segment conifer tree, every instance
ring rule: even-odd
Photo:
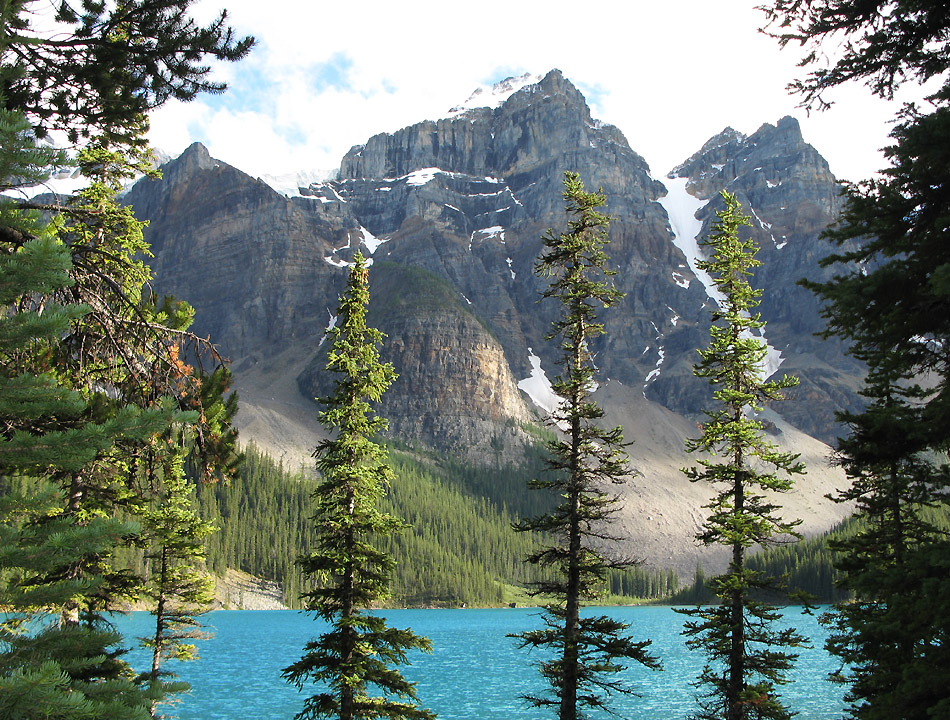
[[[0,539],[0,606],[6,611],[0,623],[0,717],[148,718],[152,697],[136,685],[117,645],[121,639],[98,614],[116,595],[117,575],[108,568],[108,559],[118,543],[135,532],[135,526],[93,509],[80,516],[65,512],[62,483],[80,472],[121,438],[147,438],[157,433],[171,420],[167,411],[126,408],[99,419],[81,393],[65,384],[49,362],[69,324],[84,315],[85,307],[37,301],[70,282],[70,261],[67,249],[46,233],[24,242],[20,249],[0,253],[0,419],[3,429],[0,439]],[[77,609],[74,622],[72,613],[58,622],[45,611],[73,607]]]
[[[197,657],[197,648],[189,641],[208,637],[200,628],[199,616],[205,612],[213,596],[214,582],[204,569],[206,555],[205,540],[215,529],[212,523],[201,519],[194,506],[191,488],[185,477],[183,467],[183,451],[171,452],[161,471],[161,488],[155,501],[155,507],[143,513],[144,535],[149,545],[144,557],[150,562],[150,575],[147,592],[156,621],[154,635],[143,639],[143,644],[152,649],[152,663],[148,678],[149,683],[159,686],[164,693],[185,691],[190,687],[187,683],[167,683],[162,679],[171,673],[162,670],[162,663],[168,659],[187,661]]]
[[[558,299],[563,309],[548,338],[559,340],[561,372],[551,385],[561,401],[552,418],[565,434],[549,443],[548,475],[530,482],[531,487],[553,492],[561,501],[551,512],[523,520],[514,526],[517,531],[539,531],[555,541],[532,554],[527,560],[550,571],[548,578],[535,584],[531,595],[554,598],[544,608],[544,628],[519,634],[522,646],[551,652],[553,659],[539,662],[539,671],[551,687],[552,696],[525,698],[535,706],[556,708],[560,720],[583,718],[585,708],[606,708],[611,692],[633,692],[617,676],[632,661],[657,669],[660,663],[648,651],[649,641],[636,642],[624,634],[629,626],[606,616],[582,617],[579,610],[603,592],[609,571],[633,565],[629,559],[608,557],[603,547],[617,540],[610,532],[609,521],[619,502],[609,486],[622,483],[630,475],[620,426],[608,430],[596,424],[605,413],[591,398],[595,375],[590,343],[605,332],[596,311],[614,305],[622,296],[611,283],[606,252],[608,217],[597,210],[606,203],[602,193],[586,193],[577,173],[565,173],[563,194],[570,217],[566,234],[549,230],[543,238],[545,250],[536,266],[536,274],[552,279],[542,297]]]
[[[13,0],[0,6],[0,189],[11,190],[45,178],[64,158],[39,149],[35,140],[51,130],[65,130],[72,140],[85,139],[76,160],[91,185],[68,203],[40,206],[20,198],[0,199],[1,316],[0,325],[0,470],[5,488],[0,529],[4,540],[0,554],[0,606],[9,611],[0,630],[0,679],[4,716],[43,717],[148,718],[162,689],[137,682],[105,613],[139,594],[142,579],[116,561],[116,552],[138,538],[138,524],[117,518],[137,514],[146,506],[149,490],[140,483],[139,464],[154,441],[174,424],[200,424],[200,412],[181,412],[187,396],[195,397],[198,385],[178,354],[192,337],[183,331],[191,314],[181,305],[173,316],[163,316],[144,289],[150,277],[141,259],[149,254],[138,221],[115,200],[122,181],[147,168],[146,111],[172,96],[186,98],[206,87],[204,58],[237,59],[249,50],[252,40],[235,40],[223,21],[202,29],[188,18],[188,2],[60,3],[52,34],[31,0]],[[45,227],[36,210],[54,218]]]
[[[363,255],[357,252],[337,314],[338,323],[328,334],[331,345],[326,370],[338,375],[333,394],[320,400],[325,407],[318,417],[334,438],[322,441],[314,452],[321,481],[313,494],[316,549],[298,560],[302,571],[315,581],[315,587],[303,595],[308,608],[332,626],[330,630],[307,644],[302,659],[284,669],[283,676],[301,690],[306,682],[320,683],[327,688],[308,698],[297,718],[338,717],[342,720],[379,717],[430,720],[434,715],[416,704],[415,687],[394,667],[408,662],[407,653],[415,649],[430,651],[430,642],[407,629],[390,628],[383,617],[372,614],[368,609],[388,595],[393,567],[392,558],[373,544],[380,538],[405,529],[404,522],[379,510],[378,504],[393,473],[384,450],[372,438],[387,427],[386,420],[374,414],[371,403],[377,403],[396,375],[391,365],[380,361],[378,347],[384,335],[366,324],[366,314],[369,301],[368,269]],[[376,688],[384,694],[377,696],[369,695]]]
[[[869,367],[862,392],[868,403],[864,411],[841,414],[851,433],[838,441],[837,458],[853,483],[837,497],[844,502],[853,502],[864,529],[835,544],[843,585],[857,596],[855,602],[836,606],[828,648],[848,663],[849,671],[836,676],[849,684],[850,713],[856,718],[921,717],[950,709],[950,660],[943,651],[950,614],[943,602],[927,602],[944,585],[950,537],[928,519],[931,508],[949,504],[950,470],[945,458],[950,445],[945,422],[950,415],[950,364],[947,360],[950,258],[943,245],[950,202],[946,194],[950,106],[925,115],[909,110],[893,134],[898,143],[886,150],[892,164],[878,179],[852,187],[840,225],[828,233],[844,250],[824,260],[847,269],[828,283],[810,286],[826,300],[827,331],[852,341],[850,352]],[[921,673],[933,681],[922,683],[917,676]]]
[[[805,471],[796,454],[781,452],[765,438],[761,422],[754,417],[764,403],[782,399],[782,391],[798,383],[792,377],[774,381],[761,378],[767,350],[764,340],[752,334],[765,325],[758,314],[752,314],[762,292],[752,288],[748,280],[758,262],[753,238],[740,239],[739,227],[750,224],[734,196],[723,191],[724,209],[716,213],[719,219],[705,245],[713,254],[698,265],[709,273],[724,299],[713,315],[710,346],[703,351],[694,373],[712,383],[717,406],[708,412],[699,438],[687,440],[687,451],[706,454],[696,466],[683,470],[691,480],[711,482],[716,490],[698,538],[703,544],[721,544],[732,550],[728,571],[711,581],[720,605],[683,611],[691,617],[684,630],[689,648],[704,650],[709,661],[699,679],[706,687],[696,717],[705,720],[787,719],[793,714],[778,699],[775,685],[782,684],[795,656],[786,649],[798,647],[804,640],[793,630],[774,630],[773,622],[779,617],[774,607],[754,597],[755,592],[775,588],[775,580],[747,567],[746,552],[754,546],[766,547],[794,535],[798,521],[788,522],[778,516],[779,507],[763,494],[790,491],[793,476]]]
[[[948,533],[929,521],[934,506],[946,510],[950,481],[948,419],[950,412],[950,262],[946,240],[950,224],[950,58],[950,20],[945,3],[879,0],[865,4],[856,0],[776,1],[766,9],[772,33],[784,44],[800,44],[806,51],[801,63],[808,75],[793,86],[807,106],[827,107],[823,94],[850,81],[864,82],[876,95],[890,100],[902,84],[937,80],[940,86],[921,107],[902,106],[885,155],[888,163],[878,178],[847,185],[842,221],[827,234],[840,248],[822,262],[839,273],[829,282],[808,285],[826,301],[827,332],[851,342],[850,352],[869,368],[862,391],[868,403],[864,411],[842,414],[851,435],[838,441],[837,456],[853,484],[838,497],[855,504],[860,530],[838,542],[836,566],[856,601],[839,605],[830,619],[833,632],[827,647],[847,664],[837,678],[849,684],[850,716],[863,719],[942,717],[950,713],[950,657],[947,653],[950,612],[942,599],[947,588]],[[830,40],[836,44],[832,63],[824,63],[822,47]]]

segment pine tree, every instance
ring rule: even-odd
[[[214,580],[203,570],[206,554],[204,541],[214,530],[213,524],[200,518],[194,506],[191,487],[186,480],[183,468],[183,451],[171,452],[161,471],[161,489],[155,501],[155,508],[143,512],[144,534],[149,546],[144,556],[150,564],[150,577],[147,592],[156,621],[154,636],[143,639],[143,644],[152,649],[152,664],[148,679],[153,684],[162,683],[164,693],[185,691],[190,687],[187,683],[164,684],[162,678],[171,674],[161,668],[166,659],[185,661],[198,657],[196,647],[188,641],[208,637],[200,628],[198,617],[206,611],[213,596]]]
[[[149,718],[150,696],[134,684],[117,644],[121,639],[97,612],[116,595],[117,575],[108,568],[108,558],[118,542],[135,532],[135,526],[94,510],[81,516],[65,513],[60,481],[83,471],[97,456],[110,450],[119,439],[155,435],[169,420],[168,413],[124,408],[99,422],[81,393],[63,384],[57,372],[47,364],[68,325],[85,314],[83,306],[62,306],[37,300],[70,282],[68,251],[46,233],[27,241],[17,250],[0,253],[0,418],[4,430],[0,438],[0,476],[5,486],[0,494],[0,603],[5,612],[0,625],[0,717],[79,717]],[[47,610],[77,606],[75,622],[47,615]],[[77,598],[87,599],[79,608]]]
[[[699,681],[708,688],[701,697],[698,718],[711,720],[784,719],[792,715],[777,697],[775,686],[784,682],[795,656],[784,649],[801,646],[803,639],[793,630],[775,630],[772,625],[779,615],[773,606],[753,597],[756,592],[775,588],[774,580],[748,568],[745,555],[752,546],[764,547],[794,535],[798,521],[786,522],[777,515],[778,507],[763,494],[790,491],[793,476],[804,471],[795,454],[781,452],[765,438],[761,422],[754,417],[764,403],[781,399],[783,390],[798,383],[789,376],[774,382],[760,377],[767,350],[764,341],[753,333],[765,326],[758,314],[752,314],[761,292],[752,288],[748,279],[758,262],[753,238],[740,239],[739,227],[750,224],[734,195],[723,192],[724,209],[716,213],[719,219],[705,246],[713,252],[709,260],[700,261],[700,268],[708,272],[724,298],[713,315],[710,344],[693,372],[713,384],[717,408],[707,411],[701,437],[687,441],[687,451],[705,453],[698,466],[683,470],[691,480],[711,482],[716,489],[698,539],[705,544],[723,544],[732,550],[728,571],[711,582],[720,604],[683,611],[691,617],[684,630],[689,648],[704,650],[710,662],[704,668]]]
[[[606,203],[602,193],[586,193],[577,173],[565,173],[563,196],[571,219],[566,233],[547,232],[543,238],[545,251],[537,263],[536,274],[552,279],[543,297],[559,300],[563,309],[547,339],[560,339],[561,372],[551,385],[561,401],[552,418],[565,435],[548,443],[548,475],[529,484],[533,488],[551,491],[562,501],[550,512],[523,520],[514,526],[517,531],[537,531],[554,538],[555,544],[541,548],[527,560],[551,571],[550,578],[534,584],[532,595],[554,598],[544,609],[545,628],[518,634],[523,647],[549,650],[555,658],[539,662],[539,671],[552,688],[552,697],[526,697],[535,706],[557,708],[559,720],[573,720],[584,717],[583,708],[607,708],[606,692],[632,692],[617,676],[631,660],[657,670],[659,663],[648,651],[649,641],[636,642],[624,634],[629,626],[605,616],[581,617],[580,606],[597,598],[603,591],[610,570],[632,566],[629,559],[608,557],[603,549],[606,544],[618,540],[609,531],[609,521],[618,504],[618,498],[606,488],[624,482],[629,473],[621,428],[605,429],[596,424],[605,413],[591,398],[595,375],[590,343],[605,332],[596,318],[597,309],[613,306],[623,296],[610,284],[605,249],[609,219],[597,210]]]
[[[365,322],[369,296],[368,269],[364,257],[357,252],[337,314],[338,324],[328,333],[331,344],[326,371],[339,374],[333,395],[321,399],[320,421],[335,437],[321,442],[314,453],[322,481],[313,494],[316,549],[298,560],[302,571],[316,581],[316,587],[304,594],[308,608],[333,626],[331,630],[306,645],[303,657],[283,671],[285,679],[302,689],[305,682],[325,683],[327,689],[309,697],[297,718],[338,717],[342,720],[379,717],[430,720],[434,715],[416,704],[415,687],[394,667],[406,663],[409,650],[431,650],[429,641],[407,630],[388,627],[384,618],[367,611],[388,595],[393,567],[392,558],[373,543],[406,527],[402,521],[377,509],[392,474],[385,452],[372,438],[388,424],[371,410],[396,376],[391,365],[380,361],[378,347],[384,336]],[[370,696],[373,687],[383,692],[382,696]]]
[[[875,95],[889,99],[903,83],[937,79],[942,83],[923,108],[903,105],[891,136],[895,143],[884,151],[889,164],[876,179],[848,185],[841,223],[827,234],[841,249],[822,262],[839,270],[831,282],[810,285],[824,300],[829,333],[851,342],[850,352],[868,366],[862,393],[868,401],[864,411],[842,414],[851,434],[838,442],[837,457],[853,483],[838,499],[854,502],[861,530],[837,543],[836,566],[856,601],[839,605],[830,619],[833,633],[827,648],[846,662],[847,669],[836,677],[849,685],[850,716],[857,718],[932,718],[950,714],[950,658],[946,653],[950,613],[941,598],[947,583],[948,534],[930,521],[933,506],[947,507],[950,470],[946,461],[950,440],[946,430],[950,409],[950,365],[945,348],[950,347],[950,261],[945,241],[950,224],[950,74],[950,22],[945,4],[894,0],[865,3],[848,0],[803,3],[781,0],[767,9],[774,33],[784,43],[799,43],[807,50],[801,64],[809,75],[794,86],[806,105],[827,105],[821,94],[853,80],[866,83]],[[831,66],[818,65],[822,45],[831,39],[838,50]]]
[[[248,50],[252,40],[236,41],[222,21],[201,29],[188,19],[188,3],[153,2],[59,4],[55,37],[48,34],[29,0],[14,0],[0,5],[0,189],[17,189],[46,178],[64,157],[38,148],[36,138],[64,129],[72,140],[86,139],[75,159],[91,185],[68,203],[40,206],[17,197],[0,199],[0,300],[4,305],[0,326],[0,474],[4,475],[0,531],[3,535],[0,605],[9,610],[0,629],[0,697],[12,716],[44,717],[67,711],[77,717],[148,718],[162,688],[137,682],[105,613],[138,596],[142,582],[116,556],[138,538],[139,525],[127,519],[146,508],[149,490],[141,484],[140,463],[151,445],[174,424],[201,425],[201,412],[183,412],[199,389],[191,371],[177,356],[187,342],[198,340],[183,332],[191,313],[183,306],[164,316],[144,290],[150,277],[141,259],[149,254],[138,221],[115,199],[122,181],[147,168],[146,111],[172,96],[185,98],[205,88],[203,58],[236,59]],[[37,210],[54,218],[44,226]]]
[[[947,505],[950,474],[945,455],[950,447],[944,420],[950,416],[949,368],[944,347],[949,340],[950,257],[944,247],[950,199],[946,192],[950,107],[941,107],[926,116],[910,110],[893,133],[898,143],[886,151],[893,164],[877,179],[851,188],[841,225],[828,234],[846,250],[824,260],[848,268],[830,283],[812,286],[827,302],[828,331],[852,341],[850,353],[867,364],[868,371],[862,392],[868,403],[863,412],[841,414],[851,434],[838,442],[837,458],[853,483],[837,499],[855,504],[856,516],[865,521],[861,531],[835,544],[843,585],[856,595],[856,602],[837,605],[829,649],[848,663],[850,670],[837,677],[848,683],[853,718],[924,717],[950,709],[950,660],[945,653],[945,632],[950,616],[943,602],[924,602],[944,581],[947,566],[942,556],[950,546],[947,532],[930,522],[929,508]],[[921,683],[914,673],[924,673],[933,682]]]

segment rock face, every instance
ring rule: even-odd
[[[822,230],[835,221],[840,211],[840,190],[825,161],[814,148],[804,142],[798,122],[787,116],[774,125],[766,124],[748,138],[729,128],[707,142],[703,148],[671,173],[671,177],[688,178],[687,192],[706,202],[697,215],[704,220],[700,237],[706,237],[722,204],[719,192],[726,189],[737,196],[745,213],[751,216],[752,228],[742,230],[755,237],[762,266],[755,271],[753,284],[763,291],[759,309],[767,322],[766,335],[771,345],[782,353],[781,371],[798,376],[801,384],[781,407],[782,414],[800,429],[830,444],[839,430],[834,418],[835,409],[855,409],[861,403],[853,388],[862,368],[844,354],[841,343],[816,337],[824,328],[818,298],[799,283],[803,280],[818,282],[829,280],[833,271],[819,267],[819,261],[836,249],[821,237]]]
[[[375,326],[386,329],[389,338],[384,346],[383,358],[393,364],[398,377],[392,389],[385,393],[378,412],[389,420],[391,435],[463,454],[466,447],[484,448],[486,439],[502,447],[516,448],[524,441],[517,426],[532,420],[516,386],[501,345],[462,302],[456,293],[444,280],[424,270],[383,261],[374,265],[372,283],[373,296],[368,321]],[[332,378],[325,372],[326,356],[320,351],[298,377],[299,388],[306,397],[321,397],[332,392]]]
[[[558,307],[537,301],[546,283],[532,272],[546,228],[564,229],[562,173],[576,170],[589,189],[602,188],[612,217],[609,252],[625,300],[602,315],[608,333],[594,347],[601,375],[648,400],[688,417],[702,409],[710,391],[691,375],[696,349],[708,343],[709,298],[674,233],[665,204],[674,182],[683,183],[707,232],[722,188],[737,192],[745,210],[753,215],[764,265],[755,282],[766,291],[761,308],[770,344],[782,353],[783,365],[803,378],[797,401],[780,410],[791,423],[824,440],[834,436],[833,411],[854,404],[854,378],[860,370],[844,358],[840,347],[812,337],[822,327],[815,298],[795,283],[804,276],[819,277],[816,261],[830,250],[817,236],[838,213],[838,187],[821,156],[803,141],[796,121],[786,118],[746,138],[728,128],[670,175],[680,181],[657,181],[617,128],[593,119],[582,95],[558,70],[513,92],[495,107],[473,107],[370,139],[346,153],[337,179],[305,188],[290,198],[214,159],[198,144],[164,167],[164,180],[139,182],[127,195],[137,214],[148,221],[158,290],[186,299],[197,307],[196,330],[211,335],[235,364],[239,388],[242,368],[280,361],[301,370],[296,383],[305,398],[327,393],[322,339],[346,277],[346,264],[357,248],[372,256],[370,319],[389,336],[382,351],[401,376],[382,401],[393,434],[406,441],[477,458],[500,445],[513,454],[527,440],[520,427],[538,416],[529,396],[517,387],[537,366],[553,375],[557,351],[545,338]],[[258,397],[266,399],[267,387],[254,387]]]

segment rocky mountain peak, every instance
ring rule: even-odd
[[[526,73],[520,76],[509,77],[497,83],[490,87],[484,86],[477,88],[468,98],[465,102],[450,109],[449,116],[460,114],[473,109],[482,108],[494,108],[499,106],[513,94],[528,85],[536,84],[541,81],[543,76]]]
[[[825,160],[815,149],[804,141],[798,121],[787,115],[774,125],[766,123],[750,136],[746,136],[729,127],[706,142],[703,148],[673,170],[668,177],[688,177],[692,195],[708,200],[727,185],[744,176],[749,180],[757,172],[760,183],[770,189],[787,180],[795,180],[787,174],[794,168],[796,175],[819,178],[821,183],[830,183],[836,196],[839,190]]]
[[[823,329],[818,298],[798,284],[802,278],[818,281],[828,280],[831,272],[820,267],[818,261],[835,250],[820,234],[839,215],[841,190],[822,155],[804,140],[798,120],[786,116],[774,124],[765,123],[748,138],[729,127],[709,140],[702,149],[674,170],[670,177],[687,178],[688,191],[701,205],[696,217],[703,221],[698,237],[707,237],[716,219],[715,212],[723,206],[718,195],[724,189],[736,195],[744,213],[751,217],[752,227],[741,230],[757,239],[762,266],[755,271],[753,283],[764,291],[761,307],[769,342],[782,356],[781,371],[798,376],[802,385],[788,394],[791,400],[783,405],[783,413],[799,427],[826,442],[832,442],[838,430],[832,407],[855,409],[859,401],[848,378],[861,372],[836,341],[818,339],[815,335]]]
[[[175,162],[182,172],[186,172],[200,170],[205,170],[213,168],[219,163],[211,157],[207,148],[201,142],[194,142],[179,155]]]
[[[131,193],[130,200],[152,223],[148,231],[159,257],[156,274],[179,281],[188,288],[165,287],[196,304],[201,332],[212,332],[232,358],[255,354],[260,346],[293,344],[310,337],[299,385],[309,397],[320,385],[321,361],[314,353],[355,249],[374,256],[385,289],[380,301],[403,311],[384,314],[382,323],[404,378],[386,401],[393,426],[427,444],[477,449],[486,425],[524,422],[528,398],[519,395],[516,384],[533,373],[537,362],[550,369],[557,355],[544,340],[555,309],[536,303],[543,284],[532,272],[544,230],[563,225],[562,172],[576,170],[588,186],[603,188],[612,218],[610,253],[619,271],[617,285],[628,297],[604,317],[608,330],[597,360],[603,374],[678,412],[695,413],[704,405],[707,390],[691,374],[695,348],[703,345],[708,327],[707,296],[670,230],[665,190],[616,128],[593,119],[581,92],[557,69],[544,75],[509,78],[468,104],[495,103],[375,136],[346,154],[338,180],[313,185],[292,200],[216,160],[198,143],[165,168],[165,181]],[[768,290],[763,307],[771,342],[789,369],[796,353],[832,366],[839,351],[812,338],[821,322],[814,297],[795,283],[829,250],[816,238],[837,212],[838,188],[822,157],[803,140],[797,120],[784,118],[747,136],[728,127],[710,139],[673,173],[685,179],[703,225],[697,238],[709,232],[720,189],[729,188],[753,217],[765,264],[755,282]],[[811,433],[828,439],[834,420],[807,409],[839,382],[810,368],[802,376],[810,394],[798,421]],[[468,396],[479,399],[465,412],[453,411],[451,422],[442,417],[450,406],[463,409]],[[447,362],[446,347],[453,356],[480,357],[480,362]],[[242,298],[229,298],[230,287],[244,287]],[[420,415],[420,408],[438,408],[434,415]],[[840,396],[828,408],[845,405]],[[215,257],[214,272],[204,266]]]
[[[342,159],[338,180],[401,178],[427,168],[476,176],[506,176],[519,172],[526,163],[531,169],[553,153],[563,154],[567,150],[587,147],[593,142],[625,142],[619,130],[593,121],[584,97],[556,68],[542,77],[528,75],[503,81],[490,90],[476,91],[467,102],[445,119],[423,121],[391,133],[376,134],[364,144],[352,147]]]
[[[721,188],[738,194],[765,263],[754,279],[766,291],[761,308],[769,344],[781,355],[781,370],[803,379],[794,398],[781,406],[782,417],[816,437],[834,436],[834,410],[852,408],[856,374],[839,347],[814,339],[821,322],[815,298],[796,283],[806,274],[817,280],[818,260],[831,251],[819,235],[838,213],[839,188],[821,156],[803,140],[797,122],[787,117],[747,137],[727,127],[676,169],[677,180],[661,184],[617,128],[594,120],[580,91],[556,69],[539,78],[514,78],[455,115],[376,135],[345,154],[338,179],[313,184],[298,196],[288,198],[194,146],[165,168],[162,181],[141,181],[126,196],[138,216],[151,222],[145,233],[155,252],[155,290],[182,298],[197,307],[194,331],[210,335],[231,361],[244,407],[238,421],[246,428],[259,421],[272,431],[269,441],[253,429],[246,436],[266,442],[275,454],[291,451],[288,428],[318,432],[313,397],[327,393],[325,336],[355,250],[372,256],[370,320],[388,336],[380,351],[400,375],[379,406],[396,438],[413,446],[480,460],[490,457],[517,463],[543,415],[548,380],[557,374],[558,347],[545,339],[559,308],[538,300],[547,283],[533,272],[547,228],[564,229],[563,172],[577,171],[588,188],[603,188],[611,218],[608,252],[623,301],[603,312],[607,333],[592,344],[598,368],[599,397],[630,433],[634,461],[648,478],[628,494],[628,507],[645,511],[630,520],[635,528],[658,507],[682,502],[666,498],[667,486],[684,485],[682,442],[708,403],[709,387],[692,373],[697,349],[708,344],[711,298],[695,270],[696,241],[710,232]],[[776,420],[774,433],[791,437],[795,429]],[[687,512],[677,532],[686,538],[693,529]]]

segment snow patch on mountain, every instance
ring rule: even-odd
[[[450,109],[448,117],[457,116],[469,110],[486,107],[493,109],[499,107],[515,93],[527,86],[537,84],[542,80],[544,76],[526,73],[520,76],[507,78],[491,86],[485,85],[481,86],[474,91],[465,102]]]
[[[667,189],[667,195],[657,201],[666,210],[674,236],[673,244],[684,253],[689,267],[705,288],[708,296],[720,304],[725,298],[718,290],[709,274],[699,268],[698,263],[703,257],[698,242],[698,237],[702,229],[702,221],[696,218],[696,214],[710,202],[695,197],[687,192],[688,179],[678,177],[661,180]]]
[[[364,227],[360,226],[361,238],[360,242],[366,247],[370,255],[374,254],[380,245],[388,241],[390,238],[377,238]]]
[[[283,196],[288,197],[313,196],[312,192],[307,195],[300,190],[317,186],[323,186],[326,180],[335,175],[336,171],[318,170],[312,170],[300,171],[274,175],[270,174],[263,175],[259,179]],[[322,202],[332,202],[332,200],[317,196]]]
[[[505,244],[505,228],[502,226],[493,226],[476,230],[471,233],[469,249],[476,239],[482,241],[493,238],[497,239],[500,243]]]
[[[410,173],[406,176],[404,178],[409,186],[421,186],[426,184],[435,178],[436,175],[443,172],[443,171],[437,168],[424,168]]]
[[[553,390],[545,372],[542,368],[540,357],[533,353],[533,349],[529,346],[528,350],[531,372],[530,376],[517,382],[517,387],[528,395],[531,400],[536,406],[549,413],[553,413],[560,403],[561,399]]]
[[[702,222],[695,216],[709,201],[693,197],[687,190],[689,178],[675,177],[662,180],[668,191],[666,196],[657,200],[667,212],[674,235],[674,243],[685,255],[690,268],[706,289],[707,295],[721,307],[725,301],[725,297],[716,287],[710,275],[698,267],[698,262],[705,258],[699,244],[698,237],[702,229]],[[766,355],[760,371],[760,377],[765,380],[775,373],[783,361],[781,352],[768,344],[764,331],[760,330],[759,335],[766,344]],[[648,383],[654,373],[658,373],[662,360],[662,356],[655,370],[648,375],[646,380]],[[766,225],[756,216],[762,227],[766,230]]]
[[[353,238],[347,233],[347,244],[341,247],[333,249],[331,255],[324,256],[324,261],[330,265],[339,268],[349,268],[354,266],[354,262],[346,261],[334,256],[339,252],[353,247]],[[357,249],[361,243],[366,247],[371,255],[386,239],[381,240],[376,238],[366,229],[360,226],[359,231],[359,238],[356,243]],[[373,257],[371,257],[366,259],[365,265],[370,268],[374,263]]]
[[[671,274],[674,281],[677,285],[685,289],[688,289],[690,284],[690,279],[686,278],[680,273],[673,271]]]
[[[329,317],[328,325],[327,325],[321,338],[318,343],[318,348],[322,346],[327,338],[330,331],[336,327],[338,320],[338,316],[334,315],[328,308],[327,310]]]
[[[658,350],[658,359],[654,369],[644,378],[644,387],[658,377],[659,377],[661,371],[661,367],[665,359],[665,348],[661,346]]]

